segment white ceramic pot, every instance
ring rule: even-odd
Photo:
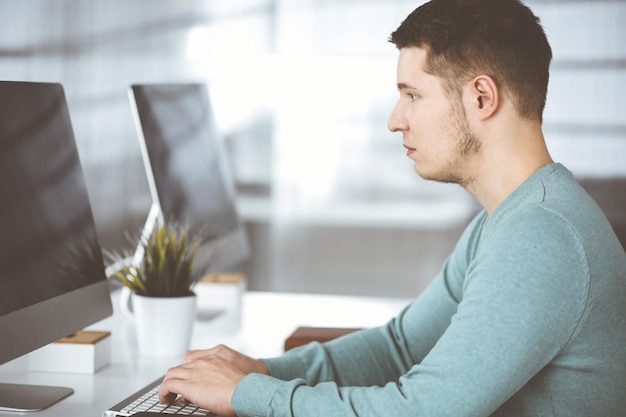
[[[124,287],[120,300],[122,310],[134,320],[139,353],[144,355],[164,357],[181,356],[189,349],[194,321],[196,314],[196,295],[181,297],[148,297],[135,294]],[[132,303],[132,311],[129,307],[129,296]]]

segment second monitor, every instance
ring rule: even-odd
[[[228,167],[226,155],[217,132],[206,85],[198,83],[188,84],[137,84],[130,87],[129,94],[153,202],[144,232],[150,231],[155,223],[170,219],[189,225],[194,233],[200,231],[206,236],[198,250],[194,264],[199,272],[222,272],[248,257],[249,250],[247,237],[239,218],[236,205],[234,181]]]

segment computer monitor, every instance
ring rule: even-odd
[[[104,272],[104,266],[82,170],[76,147],[63,88],[60,84],[0,81],[0,350],[0,364],[10,361],[60,338],[65,337],[112,314],[110,292]],[[42,409],[73,392],[72,388],[31,386],[3,383],[0,387],[0,411],[29,411]]]
[[[234,181],[228,167],[227,158],[217,131],[206,85],[199,83],[183,84],[154,84],[132,85],[128,90],[153,202],[144,230],[144,235],[151,231],[155,223],[171,220],[188,225],[193,233],[202,233],[203,238],[196,254],[194,265],[196,277],[212,272],[224,272],[246,258],[249,253],[248,240],[238,214],[236,205]],[[136,254],[135,261],[140,259]]]

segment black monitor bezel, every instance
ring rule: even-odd
[[[236,218],[236,225],[226,233],[211,240],[204,241],[198,249],[197,256],[207,253],[214,253],[214,259],[206,270],[197,276],[201,277],[212,272],[223,272],[249,257],[250,249],[246,231],[237,210],[236,203],[235,182],[229,167],[226,153],[216,128],[206,83],[195,82],[171,83],[133,84],[128,88],[128,94],[139,143],[152,199],[152,204],[144,225],[142,235],[139,239],[135,253],[129,263],[139,265],[143,253],[141,249],[141,240],[147,239],[155,226],[162,225],[167,220],[173,220],[184,224],[188,219],[176,219],[169,213],[165,213],[160,203],[161,199],[156,182],[152,159],[148,147],[149,139],[146,135],[142,121],[142,117],[134,92],[139,89],[164,88],[197,89],[198,94],[203,94],[208,101],[208,105],[206,117],[210,136],[205,139],[214,141],[212,145],[217,153],[217,158],[225,194],[229,201]]]

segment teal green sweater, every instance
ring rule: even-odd
[[[551,164],[539,170],[513,193],[491,216],[481,212],[468,226],[435,280],[417,299],[387,325],[358,332],[322,345],[315,343],[291,351],[279,358],[265,360],[272,376],[250,374],[238,383],[231,403],[239,416],[453,416],[526,416],[603,417],[626,416],[626,254],[601,211],[561,164]]]

